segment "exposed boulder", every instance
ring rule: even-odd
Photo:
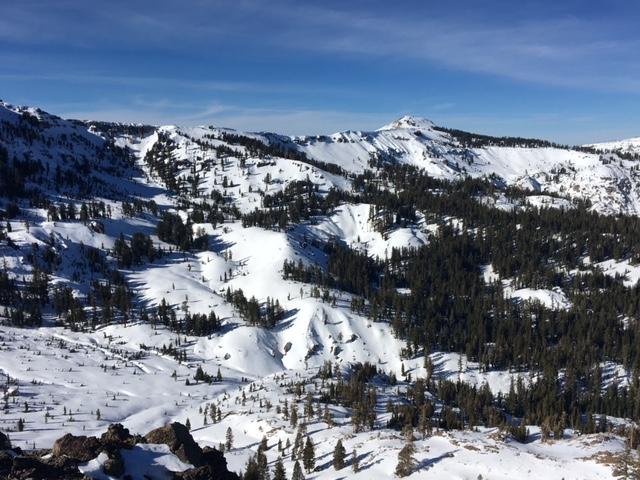
[[[109,476],[118,478],[123,475],[125,470],[124,466],[124,462],[121,455],[119,451],[117,451],[105,461],[102,467],[104,473]]]
[[[144,437],[147,443],[167,445],[171,451],[182,461],[197,466],[202,466],[202,449],[194,440],[186,426],[178,422],[174,422],[163,427],[158,428],[148,433]]]
[[[18,456],[13,459],[12,468],[8,478],[12,480],[72,480],[84,478],[84,475],[79,471],[75,465],[69,462],[61,462],[58,464],[55,462],[44,461],[35,457],[23,456]]]
[[[0,450],[7,450],[11,449],[11,443],[9,437],[5,434],[1,432],[0,433]]]
[[[90,461],[95,458],[102,452],[106,452],[108,458],[102,465],[102,472],[109,477],[127,479],[127,470],[120,450],[129,449],[140,443],[165,444],[181,461],[195,465],[186,471],[173,473],[173,478],[177,480],[239,480],[238,476],[227,469],[227,462],[223,453],[214,448],[206,447],[202,449],[195,441],[186,427],[179,423],[172,423],[148,433],[145,437],[132,434],[120,424],[112,424],[100,438],[67,434],[55,441],[50,456],[48,450],[42,451],[28,455],[23,455],[20,449],[0,449],[0,479],[23,480],[74,480],[87,478],[78,470],[78,464]],[[10,445],[7,438],[0,437],[0,445]]]
[[[134,436],[130,434],[129,430],[119,423],[109,425],[108,429],[100,438],[103,448],[109,452],[111,451],[115,451],[122,448],[130,448],[141,441],[142,437],[138,436]]]
[[[11,471],[13,464],[13,459],[15,455],[11,451],[3,450],[0,453],[0,478],[7,478],[10,471]]]
[[[210,466],[203,466],[199,467],[193,468],[182,472],[176,472],[172,475],[174,480],[209,480],[214,479],[218,480],[219,477],[214,475],[213,470]]]
[[[79,462],[86,462],[96,457],[100,453],[102,446],[100,440],[95,437],[79,436],[75,436],[71,434],[65,434],[64,436],[56,440],[52,449],[52,454],[55,458],[64,456]]]
[[[227,467],[227,460],[221,451],[207,446],[202,450],[202,463],[206,466],[210,468],[212,475],[210,478],[214,478],[218,480],[237,480],[238,476],[234,473],[229,471]]]

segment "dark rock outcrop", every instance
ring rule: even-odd
[[[221,478],[214,475],[212,468],[208,466],[202,466],[200,467],[192,468],[183,472],[178,472],[174,473],[173,478],[175,480],[208,480]]]
[[[7,478],[10,471],[11,471],[13,464],[13,459],[15,455],[12,451],[2,450],[0,453],[0,478]]]
[[[7,450],[11,449],[11,443],[9,437],[5,434],[1,432],[0,433],[0,450]]]
[[[222,471],[216,469],[208,465],[205,465],[187,470],[183,472],[176,472],[173,476],[174,480],[239,480],[239,477],[234,473],[227,471],[226,468]]]
[[[13,459],[12,469],[7,478],[14,480],[68,480],[83,479],[84,477],[73,462],[65,462],[45,461],[35,457],[23,456],[18,456]]]
[[[110,424],[107,430],[100,438],[103,449],[109,452],[124,448],[128,449],[132,447],[136,444],[142,442],[142,437],[136,435],[136,436],[131,435],[128,429],[121,424]]]
[[[167,445],[171,451],[182,461],[197,466],[202,466],[202,449],[195,441],[186,427],[179,423],[175,422],[148,432],[144,438],[147,443]]]
[[[238,475],[228,471],[226,459],[222,453],[214,448],[206,447],[202,449],[195,441],[186,427],[179,423],[172,423],[148,433],[145,437],[132,434],[120,424],[110,425],[105,433],[99,438],[67,434],[55,441],[50,456],[46,457],[48,450],[35,452],[25,456],[19,448],[12,449],[8,448],[0,449],[0,479],[23,480],[73,480],[87,478],[78,470],[78,465],[96,458],[101,452],[105,452],[109,458],[102,464],[102,471],[110,477],[126,479],[126,467],[121,453],[121,449],[129,449],[140,443],[164,444],[180,459],[195,466],[186,471],[172,474],[176,480],[238,480]],[[0,445],[10,446],[8,438],[0,436]]]
[[[101,442],[95,437],[79,436],[75,436],[71,434],[67,434],[55,441],[51,453],[55,457],[60,457],[64,456],[79,462],[86,462],[98,456],[102,448]]]
[[[103,472],[107,475],[113,477],[119,478],[124,472],[125,468],[123,460],[121,455],[119,451],[117,451],[105,461],[102,467]]]
[[[227,467],[227,462],[222,452],[214,448],[208,447],[204,447],[202,455],[202,463],[210,469],[212,476],[208,478],[213,478],[221,480],[237,480],[238,476],[234,473],[230,472]]]
[[[195,468],[174,474],[174,478],[185,480],[213,479],[218,480],[238,480],[238,476],[227,469],[227,462],[222,452],[210,447],[201,448],[195,441],[186,427],[179,423],[173,423],[149,432],[145,437],[147,443],[166,444],[174,454],[183,461],[192,464]]]

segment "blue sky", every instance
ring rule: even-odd
[[[442,125],[490,134],[544,137],[568,144],[640,136],[640,3],[629,0],[498,1],[459,0],[455,2],[409,1],[181,0],[87,2],[72,0],[0,0],[0,98],[11,103],[35,105],[66,117],[183,125],[212,124],[250,130],[270,130],[292,134],[329,133],[344,129],[374,129],[404,114],[422,115]]]

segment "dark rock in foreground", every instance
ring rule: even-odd
[[[220,451],[209,447],[201,448],[184,425],[176,422],[153,430],[144,437],[133,435],[120,424],[112,424],[100,438],[67,434],[55,441],[50,456],[26,455],[18,448],[12,450],[9,438],[0,432],[0,478],[11,480],[71,480],[88,478],[81,473],[78,466],[96,458],[103,452],[107,457],[102,466],[103,473],[114,478],[127,478],[127,467],[121,454],[121,449],[130,449],[139,444],[165,444],[182,462],[189,463],[194,466],[184,472],[173,472],[173,478],[183,480],[238,480],[238,475],[228,471],[226,459]]]
[[[186,426],[176,422],[163,426],[148,433],[145,436],[146,443],[157,444],[164,444],[168,446],[172,453],[185,463],[189,463],[197,467],[202,465],[202,449],[194,440]]]
[[[52,450],[53,457],[66,457],[81,463],[86,462],[98,456],[102,448],[101,442],[95,437],[79,436],[75,436],[71,434],[65,434],[64,436],[55,441]]]

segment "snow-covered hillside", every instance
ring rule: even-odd
[[[594,209],[603,213],[614,214],[619,212],[636,214],[640,212],[640,177],[636,169],[637,162],[624,160],[605,152],[598,154],[577,150],[552,146],[527,147],[523,138],[522,146],[499,146],[501,139],[494,139],[497,144],[480,147],[463,147],[456,137],[434,126],[432,122],[422,118],[404,117],[374,132],[342,132],[326,137],[303,137],[295,139],[300,149],[312,158],[329,163],[336,163],[348,171],[357,172],[367,168],[371,159],[389,159],[417,166],[436,178],[453,179],[469,175],[473,177],[496,177],[508,184],[523,187],[539,193],[549,192],[567,198],[576,198],[590,201]]]
[[[610,151],[617,152],[626,153],[634,155],[640,154],[640,137],[636,137],[632,138],[615,141],[605,142],[586,145],[600,151]]]
[[[517,389],[540,382],[539,374],[525,369],[485,366],[492,361],[478,357],[472,346],[428,350],[428,345],[397,334],[402,315],[372,314],[372,305],[358,289],[343,285],[331,277],[331,249],[337,246],[355,251],[361,266],[379,268],[369,281],[373,290],[382,289],[387,279],[411,262],[397,252],[417,252],[443,239],[443,231],[466,238],[481,238],[485,233],[445,211],[428,215],[400,202],[400,193],[374,168],[383,165],[409,165],[437,180],[483,179],[489,192],[472,196],[472,203],[503,214],[551,208],[556,215],[568,214],[585,200],[596,213],[640,214],[640,178],[635,161],[610,153],[564,148],[541,142],[492,139],[485,145],[471,144],[460,132],[443,129],[422,118],[404,117],[372,132],[342,132],[329,136],[292,138],[270,133],[244,133],[217,127],[146,126],[65,120],[37,109],[0,104],[0,219],[0,288],[0,377],[4,386],[0,429],[9,432],[13,445],[27,450],[47,447],[64,432],[94,436],[116,421],[139,434],[173,421],[191,422],[193,436],[203,445],[218,447],[231,427],[235,445],[226,454],[231,470],[241,471],[266,436],[270,468],[282,452],[289,477],[295,467],[290,450],[277,449],[278,441],[294,443],[298,427],[285,417],[285,405],[299,405],[301,418],[309,400],[317,413],[306,415],[306,432],[316,445],[316,468],[306,478],[391,478],[405,435],[396,410],[412,404],[416,379],[430,382],[428,396],[436,426],[431,435],[415,435],[417,465],[411,478],[611,478],[611,464],[624,449],[624,440],[610,432],[580,436],[580,429],[558,428],[551,439],[532,423],[525,442],[516,442],[505,421],[500,427],[448,428],[443,417],[461,412],[432,393],[441,388],[472,388],[478,398],[488,391],[502,402]],[[558,286],[532,286],[501,277],[490,263],[479,270],[466,265],[473,289],[501,284],[501,302],[514,311],[543,309],[553,315],[567,315],[582,302]],[[328,384],[368,368],[376,371],[367,378],[375,420],[366,428],[354,427],[354,410],[346,400],[333,401]],[[607,259],[593,264],[583,257],[584,272],[615,278],[624,274],[627,288],[638,284],[637,258]],[[376,191],[387,191],[400,213],[392,214],[362,198],[364,173],[372,175]],[[359,456],[360,472],[333,470],[331,456],[338,438]],[[601,387],[630,383],[627,365],[610,360]],[[409,274],[394,292],[394,307],[413,296]],[[177,469],[186,468],[166,452],[146,449]],[[99,458],[86,466],[86,473],[103,479]],[[543,283],[552,275],[526,272],[525,281]],[[317,282],[303,281],[283,272],[288,265]],[[608,416],[611,425],[632,425],[628,419]],[[214,405],[222,414],[218,421],[206,417]],[[467,244],[456,244],[452,251],[465,251]],[[424,194],[445,195],[435,187]]]

